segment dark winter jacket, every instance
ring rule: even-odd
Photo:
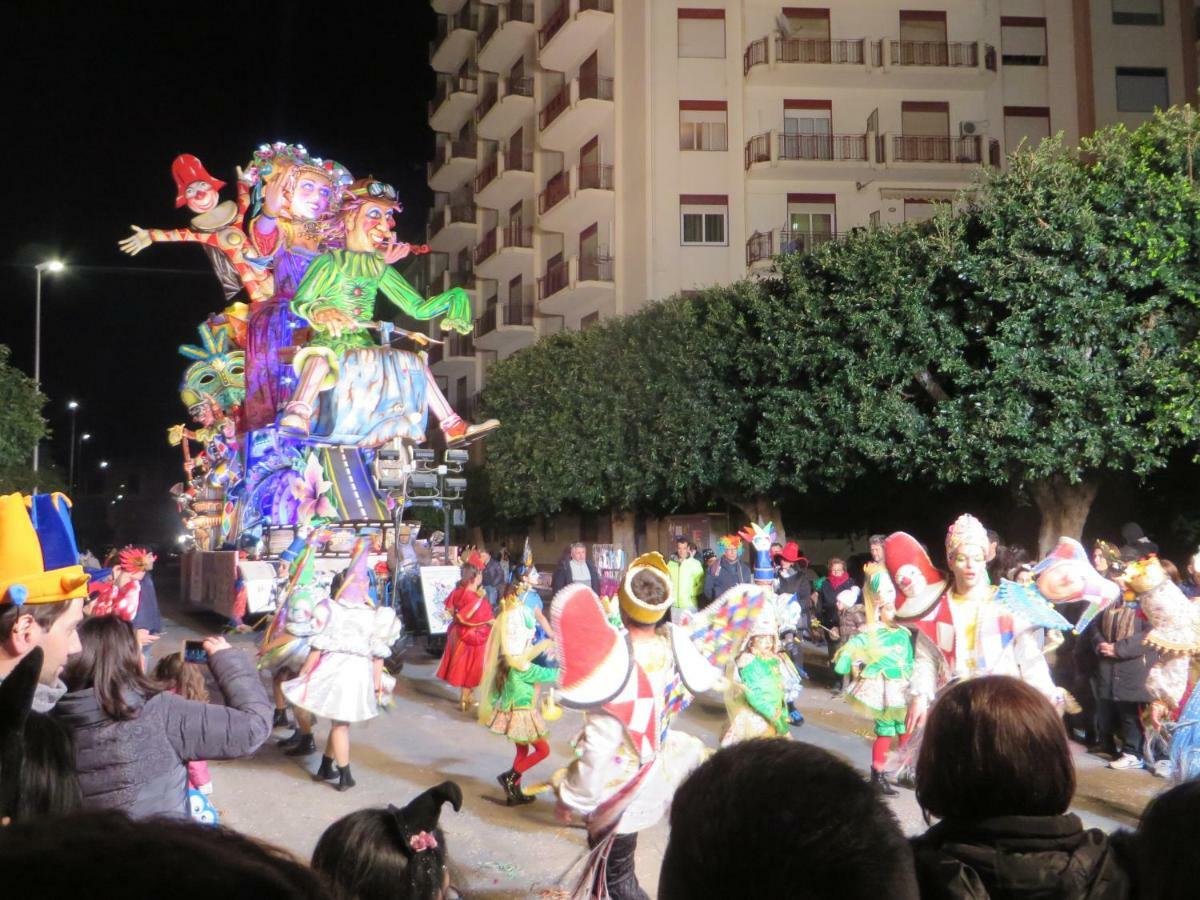
[[[827,577],[820,579],[817,589],[818,599],[816,608],[818,620],[828,629],[839,628],[839,640],[845,640],[848,636],[840,633],[841,623],[841,616],[837,606],[837,597],[841,592],[852,589],[856,586],[852,577],[835,588]],[[861,604],[861,595],[856,603]]]
[[[1124,900],[1132,896],[1129,875],[1103,833],[1097,829],[1084,830],[1076,815],[1036,817],[1002,817],[974,822],[941,821],[912,842],[922,900]]]
[[[73,732],[76,748],[76,764],[86,809],[120,809],[136,819],[157,815],[187,816],[187,760],[228,759],[251,755],[271,733],[272,707],[250,657],[235,649],[221,650],[210,658],[209,667],[229,707],[189,700],[167,691],[145,698],[135,696],[126,699],[141,708],[133,719],[118,721],[108,718],[92,688],[67,693],[56,706],[53,714]]]
[[[1096,657],[1096,671],[1094,676],[1097,699],[1128,702],[1145,703],[1153,700],[1145,686],[1149,669],[1158,659],[1158,652],[1144,642],[1151,625],[1143,614],[1133,604],[1119,603],[1104,612],[1091,623],[1086,633]],[[1097,649],[1100,643],[1113,643],[1116,657],[1101,656]],[[1126,638],[1118,636],[1128,631]]]
[[[143,578],[140,584],[139,605],[131,624],[135,630],[140,629],[145,629],[151,634],[161,634],[163,629],[161,616],[157,602],[155,585],[151,574],[147,573]]]
[[[726,591],[739,584],[751,584],[752,576],[750,568],[740,559],[732,563],[722,555],[716,558],[706,569],[704,584],[702,592],[705,599],[709,602],[716,600]]]
[[[551,589],[555,593],[572,583],[571,561],[569,557],[560,561],[555,570],[552,577]],[[599,595],[601,586],[599,574],[589,557],[586,562],[591,582],[591,589]]]

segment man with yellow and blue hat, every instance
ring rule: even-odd
[[[70,501],[63,494],[36,494],[30,497],[16,493],[0,496],[0,681],[7,677],[24,657],[40,646],[44,657],[38,686],[32,703],[35,712],[48,712],[65,692],[60,676],[69,656],[80,651],[77,629],[82,620],[89,579],[80,565],[70,514]]]

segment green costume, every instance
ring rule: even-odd
[[[777,734],[784,735],[788,733],[789,723],[784,693],[780,659],[776,657],[765,659],[755,655],[744,665],[738,666],[747,705],[761,716],[775,728]]]
[[[847,701],[875,720],[875,733],[883,738],[904,735],[907,709],[907,688],[913,672],[913,640],[907,629],[879,624],[855,635],[846,642],[834,658],[834,671],[843,675],[855,669],[858,673],[856,680],[847,693]]]
[[[291,303],[292,311],[311,322],[313,314],[324,309],[336,309],[363,325],[374,320],[376,295],[380,291],[404,313],[418,320],[429,320],[444,313],[443,326],[467,335],[473,328],[470,300],[464,289],[457,287],[427,299],[422,297],[399,273],[385,262],[381,253],[343,250],[329,251],[317,258],[309,267]],[[309,346],[328,348],[339,355],[349,349],[376,346],[373,338],[362,329],[347,332],[336,338],[316,325],[317,332]]]

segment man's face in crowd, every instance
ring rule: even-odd
[[[676,543],[676,554],[678,559],[683,560],[690,558],[691,553],[689,544],[685,541],[680,541]]]
[[[43,654],[43,663],[40,678],[41,683],[52,685],[56,683],[70,656],[80,652],[81,646],[77,631],[83,617],[83,599],[78,598],[71,601],[67,611],[48,628],[44,628],[35,621],[32,615],[23,616],[19,618],[9,640],[9,650],[21,658],[36,647],[41,647]]]
[[[725,548],[723,555],[725,559],[731,562],[737,561],[740,553],[740,548],[734,545],[730,545]]]
[[[873,563],[884,563],[884,549],[881,543],[871,543],[869,548]]]
[[[982,583],[986,575],[986,550],[981,547],[967,545],[958,549],[951,562],[951,567],[957,583],[958,593],[964,593]]]
[[[581,563],[586,561],[586,548],[581,546],[572,548],[571,557],[574,561]]]
[[[831,566],[829,571],[830,577],[837,579],[842,577],[845,573],[845,566],[839,563]]]

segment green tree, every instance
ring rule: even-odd
[[[11,351],[7,346],[0,345],[0,490],[6,492],[31,490],[35,483],[31,465],[32,449],[36,442],[48,436],[48,429],[41,413],[46,398],[37,390],[34,381],[10,363]]]
[[[1165,465],[1170,451],[1198,435],[1195,342],[1200,199],[1191,171],[1198,138],[1195,118],[1187,109],[1169,111],[1131,134],[1120,127],[1098,133],[1076,156],[1054,139],[1012,157],[1008,170],[984,176],[962,214],[943,211],[933,223],[865,232],[814,254],[781,259],[779,275],[759,296],[755,314],[762,332],[775,338],[757,341],[760,398],[777,393],[789,398],[782,408],[759,401],[758,451],[777,480],[803,488],[819,483],[829,488],[878,467],[905,479],[1002,483],[1029,494],[1041,513],[1040,546],[1044,551],[1060,533],[1079,537],[1104,472],[1148,473]]]

